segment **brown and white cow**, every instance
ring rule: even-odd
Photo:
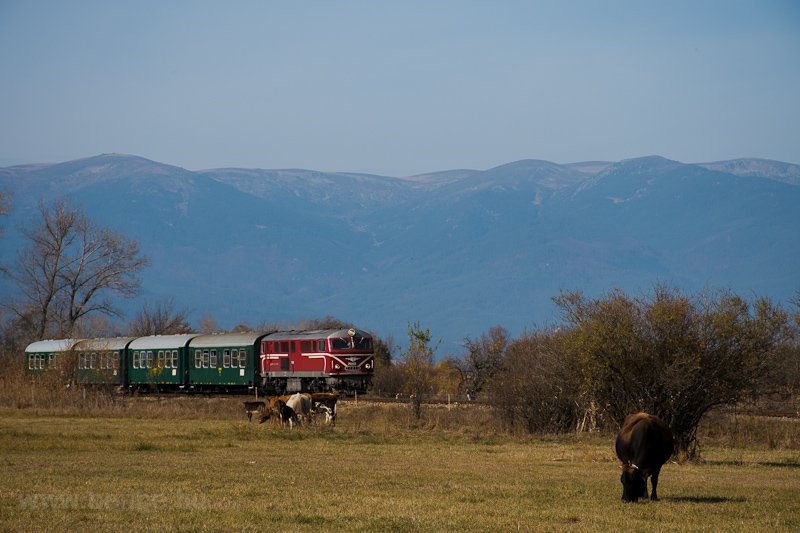
[[[671,430],[664,421],[657,417],[644,412],[639,412],[628,416],[623,423],[616,440],[616,453],[622,464],[621,482],[623,486],[622,500],[626,502],[635,502],[640,498],[647,498],[647,478],[651,477],[652,488],[651,499],[658,500],[657,487],[660,470],[673,453],[674,442]]]
[[[325,423],[335,426],[337,412],[336,407],[338,397],[332,393],[311,393],[312,411],[313,413],[322,415],[325,419]]]

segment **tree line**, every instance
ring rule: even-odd
[[[706,290],[692,295],[669,285],[658,285],[644,295],[630,295],[619,289],[594,298],[578,292],[563,292],[552,299],[562,315],[557,325],[526,332],[514,339],[499,325],[463,342],[463,354],[434,358],[439,345],[431,331],[417,322],[408,325],[408,347],[400,353],[392,338],[375,338],[376,365],[373,393],[408,397],[415,417],[421,419],[424,400],[436,396],[489,403],[509,430],[536,433],[615,428],[629,413],[642,410],[661,416],[675,432],[678,453],[691,458],[698,453],[697,430],[701,420],[711,409],[767,394],[797,395],[800,391],[800,289],[789,302],[789,310],[762,297],[746,299],[728,290]],[[40,204],[36,220],[22,230],[29,244],[17,253],[12,266],[2,273],[18,287],[17,296],[2,304],[2,347],[8,354],[19,353],[27,343],[37,339],[123,335],[139,336],[197,331],[208,333],[222,331],[210,313],[202,316],[197,329],[190,324],[187,313],[168,298],[144,305],[126,325],[118,322],[122,315],[113,302],[137,295],[141,287],[139,275],[151,262],[140,251],[138,242],[91,221],[80,208],[63,201],[50,205]],[[292,323],[291,328],[308,329],[351,326],[338,318],[327,317]],[[274,323],[242,324],[230,331],[276,331],[288,325]],[[0,215],[9,212],[9,198],[0,192]]]
[[[491,404],[507,428],[533,433],[558,433],[579,430],[616,429],[630,412],[645,411],[665,419],[675,434],[677,455],[691,459],[699,454],[697,431],[703,417],[715,407],[728,406],[766,395],[795,399],[800,392],[800,290],[791,301],[792,311],[759,296],[748,300],[728,290],[708,290],[690,295],[673,286],[657,285],[648,294],[632,296],[619,289],[591,299],[580,292],[563,292],[552,299],[562,314],[558,325],[527,332],[513,340],[502,326],[496,326],[474,339],[465,339],[463,357],[448,357],[435,366],[432,362],[429,330],[421,333],[418,325],[409,325],[410,346],[390,369],[379,370],[375,378],[375,389],[387,391],[400,389],[415,398],[458,391],[468,398],[477,398]]]

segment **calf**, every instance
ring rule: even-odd
[[[330,423],[331,425],[335,426],[337,411],[336,407],[338,398],[335,394],[329,393],[314,393],[310,395],[313,407],[313,411],[320,412],[324,412],[326,423]]]
[[[335,425],[335,417],[333,412],[329,406],[319,403],[314,403],[313,411],[312,411],[315,415],[320,413],[324,416],[324,420],[325,424],[331,424]]]
[[[621,482],[623,486],[622,500],[626,502],[635,502],[640,498],[647,498],[647,478],[651,476],[652,490],[651,497],[654,501],[658,499],[657,492],[658,477],[662,466],[672,455],[674,443],[671,430],[662,419],[648,413],[640,412],[628,416],[625,420],[616,440],[615,449],[618,457],[622,463],[622,469]]]
[[[243,401],[245,411],[249,421],[252,421],[253,414],[259,413],[263,412],[265,406],[265,402],[261,401]]]

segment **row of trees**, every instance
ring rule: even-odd
[[[579,292],[564,292],[553,299],[563,315],[559,326],[528,333],[513,341],[502,327],[494,327],[476,339],[467,339],[463,359],[448,358],[438,365],[433,365],[430,332],[416,324],[409,327],[409,347],[392,369],[376,376],[376,388],[398,387],[415,398],[414,409],[419,416],[418,403],[423,396],[452,390],[454,376],[458,376],[457,387],[466,394],[477,395],[494,406],[507,427],[532,432],[563,432],[577,429],[616,428],[628,414],[643,410],[662,417],[674,431],[678,455],[692,457],[698,454],[697,429],[704,415],[717,406],[730,405],[766,394],[797,395],[800,391],[800,312],[792,314],[762,297],[748,301],[728,291],[707,291],[691,296],[669,286],[656,286],[649,294],[635,297],[617,289],[599,298],[588,298]],[[793,304],[800,311],[800,291]]]

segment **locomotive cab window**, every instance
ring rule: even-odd
[[[350,338],[335,338],[331,340],[332,349],[339,350],[345,350],[352,349],[351,340]]]
[[[354,337],[355,349],[362,350],[372,350],[372,345],[371,338],[367,337]]]

